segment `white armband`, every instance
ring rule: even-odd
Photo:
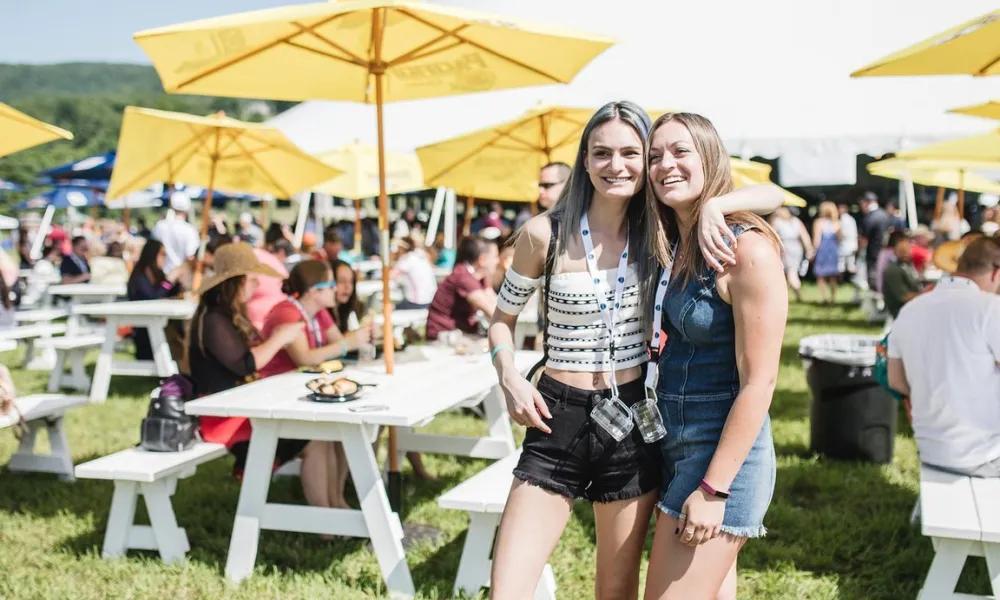
[[[497,308],[507,314],[512,315],[518,315],[524,308],[531,296],[539,286],[541,282],[541,278],[529,279],[519,274],[512,269],[508,269],[498,295]]]

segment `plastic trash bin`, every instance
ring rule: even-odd
[[[897,403],[875,380],[873,370],[880,336],[832,334],[804,337],[800,342],[799,351],[812,397],[810,405],[811,449],[818,454],[834,459],[863,461],[884,464],[892,461],[897,419]]]

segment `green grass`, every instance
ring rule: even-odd
[[[154,553],[131,551],[123,561],[107,562],[99,557],[113,486],[107,481],[61,482],[46,475],[16,475],[0,470],[0,599],[205,599],[378,598],[385,594],[375,557],[362,540],[321,541],[317,536],[263,531],[254,576],[233,588],[223,575],[239,487],[229,476],[230,460],[218,460],[203,466],[194,478],[181,481],[173,503],[181,526],[186,527],[192,548],[186,566],[165,567]],[[884,466],[842,463],[817,458],[809,452],[808,390],[797,352],[800,337],[824,332],[878,332],[863,322],[859,312],[845,305],[826,309],[808,303],[791,305],[778,387],[771,410],[778,460],[777,486],[766,521],[769,531],[767,538],[750,542],[740,556],[740,599],[890,599],[915,597],[933,556],[931,543],[907,522],[917,494],[918,466],[913,438],[901,414],[893,464]],[[428,465],[440,478],[432,483],[406,478],[403,521],[432,524],[446,532],[440,545],[414,548],[407,555],[420,599],[449,597],[468,523],[464,513],[437,509],[436,497],[486,466],[486,461],[427,456]],[[107,403],[73,410],[65,419],[75,463],[80,463],[135,444],[152,380],[115,378]],[[594,524],[590,508],[580,503],[552,559],[560,599],[592,598]],[[430,430],[469,433],[485,431],[483,423],[470,416],[447,413],[431,424]],[[989,593],[984,562],[969,565],[958,590],[970,593]],[[282,478],[271,487],[271,501],[303,502],[297,479]],[[22,394],[43,391],[47,373],[14,371],[16,381]],[[0,465],[16,450],[13,437],[6,431],[0,431]],[[0,354],[0,363],[17,364],[17,353]],[[816,300],[814,289],[806,290],[806,300]]]

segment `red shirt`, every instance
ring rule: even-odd
[[[930,261],[932,256],[931,250],[915,244],[911,245],[911,259],[914,267],[918,273],[922,273]]]
[[[428,309],[426,336],[429,340],[436,340],[439,333],[457,329],[470,334],[478,329],[474,317],[476,310],[466,299],[471,292],[485,289],[487,285],[486,281],[477,279],[467,264],[463,263],[457,265],[449,276],[439,284],[433,300]]]
[[[261,330],[262,339],[268,339],[275,328],[283,324],[304,322],[303,315],[293,302],[287,299],[276,305],[268,314]],[[290,356],[285,350],[280,350],[264,367],[259,369],[260,378],[267,377],[296,370],[298,367]],[[325,345],[327,332],[331,327],[335,327],[334,321],[327,310],[321,310],[314,317],[314,321],[318,326],[319,340],[314,339],[313,329],[309,327],[306,328],[309,347],[313,349]]]

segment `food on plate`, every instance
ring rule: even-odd
[[[322,372],[335,372],[343,370],[344,366],[340,360],[332,359],[334,360],[328,360],[321,363],[317,366],[317,369]]]
[[[314,392],[330,396],[349,396],[355,394],[359,391],[359,384],[352,380],[345,378],[321,377],[307,382],[307,388]]]

